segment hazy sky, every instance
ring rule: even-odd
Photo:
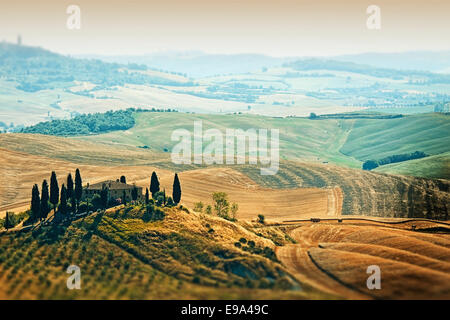
[[[169,50],[197,50],[213,53],[260,53],[278,56],[329,55],[375,51],[390,52],[417,50],[450,50],[450,0],[370,0],[309,0],[257,0],[165,0],[161,1],[147,0],[106,1],[84,0],[12,0],[0,2],[0,40],[16,41],[17,35],[21,33],[24,44],[41,46],[63,54],[141,54]],[[370,30],[365,26],[368,15],[365,11],[369,5],[378,5],[381,9],[381,30]],[[77,4],[81,10],[81,30],[69,30],[66,26],[68,15],[65,10],[71,4]]]

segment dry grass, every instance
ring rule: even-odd
[[[407,230],[410,224],[393,225],[369,224],[365,222],[352,221],[340,223],[306,223],[300,227],[293,230],[290,235],[299,243],[277,249],[277,256],[299,279],[310,278],[310,284],[325,291],[338,294],[345,298],[419,299],[450,299],[450,238],[448,234],[428,234]],[[367,290],[366,281],[369,276],[366,272],[369,265],[378,265],[381,269],[381,290]],[[432,228],[439,225],[430,222],[424,222],[422,227]]]
[[[202,201],[206,204],[212,204],[211,194],[216,191],[223,191],[229,194],[230,200],[239,203],[238,219],[256,219],[258,214],[263,214],[270,220],[284,220],[315,216],[326,216],[336,211],[339,200],[329,200],[337,193],[331,189],[309,188],[301,188],[282,190],[276,190],[261,187],[245,175],[230,168],[211,168],[186,171],[179,174],[182,186],[182,203],[192,208],[195,202]],[[116,179],[123,175],[127,176],[127,182],[136,184],[143,187],[149,187],[150,178],[152,171],[156,171],[161,180],[161,187],[166,189],[167,194],[172,194],[173,172],[151,166],[115,166],[80,164],[6,149],[1,149],[0,160],[3,164],[0,170],[0,174],[4,179],[0,191],[0,213],[2,217],[7,210],[17,212],[28,208],[32,185],[36,183],[40,186],[44,178],[49,181],[51,170],[56,171],[60,185],[65,182],[68,172],[74,173],[76,168],[80,169],[84,183],[93,183],[108,179]]]
[[[450,299],[450,276],[444,273],[410,264],[365,254],[329,249],[312,248],[308,252],[317,265],[345,285],[349,287],[373,297],[385,299]],[[376,265],[380,267],[381,271],[381,290],[369,290],[366,285],[366,281],[369,276],[366,272],[367,266]]]
[[[260,237],[244,228],[238,223],[233,223],[217,217],[185,212],[177,208],[165,209],[166,216],[163,221],[144,221],[142,216],[145,210],[140,205],[100,214],[96,214],[59,227],[43,227],[33,232],[4,234],[0,236],[0,299],[249,299],[313,299],[334,297],[298,283],[290,277],[283,266],[275,259],[267,258],[264,254],[236,247],[235,242],[242,238],[255,242],[255,248],[275,247],[270,240]],[[66,267],[74,263],[81,268],[82,290],[68,290],[66,286]]]

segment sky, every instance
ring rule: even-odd
[[[450,0],[341,0],[257,0],[166,0],[162,1],[146,0],[103,0],[99,1],[93,0],[14,0],[0,2],[0,40],[15,42],[19,33],[25,45],[40,46],[63,54],[140,55],[163,51],[201,51],[209,53],[258,53],[275,56],[327,56],[368,52],[395,52],[425,50],[435,51],[450,50]],[[379,30],[368,30],[366,23],[369,15],[366,11],[369,5],[376,5],[380,8],[381,26]],[[79,5],[81,29],[67,29],[69,15],[66,11],[69,5]]]

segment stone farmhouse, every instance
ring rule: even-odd
[[[133,188],[137,189],[138,200],[143,198],[142,187],[137,186],[124,183],[119,181],[109,180],[105,180],[107,181],[100,182],[93,184],[87,184],[83,189],[83,194],[82,198],[84,199],[93,197],[96,193],[100,195],[100,193],[104,187],[108,189],[108,200],[113,199],[122,199],[124,193],[125,191],[125,197],[127,202],[132,200],[132,192]]]

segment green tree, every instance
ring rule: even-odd
[[[67,199],[69,199],[73,198],[74,194],[74,185],[73,180],[70,172],[67,177]]]
[[[82,180],[80,172],[78,168],[76,169],[75,178],[75,189],[74,194],[76,201],[76,207],[77,205],[76,211],[78,211],[78,206],[80,201],[82,197],[82,191],[83,193],[82,184]]]
[[[158,191],[160,192],[155,193],[155,198],[157,206],[162,206],[165,202],[165,196],[163,191]]]
[[[9,212],[6,212],[6,214],[4,222],[4,227],[7,231],[9,228]]]
[[[53,171],[51,175],[50,184],[50,199],[49,199],[53,206],[54,214],[56,213],[56,207],[59,201],[59,189],[56,173]]]
[[[138,196],[138,190],[136,186],[133,186],[131,193],[132,199],[134,201],[136,201]]]
[[[145,203],[146,205],[149,204],[149,192],[148,188],[146,188],[145,199]]]
[[[213,200],[214,204],[214,208],[216,213],[219,217],[224,217],[222,218],[228,217],[229,206],[228,195],[224,192],[214,192],[212,195]]]
[[[158,178],[156,174],[156,172],[152,172],[151,179],[150,187],[150,191],[152,194],[152,198],[154,198],[155,200],[156,193],[160,191],[160,184]]]
[[[310,113],[309,119],[316,119],[319,117],[314,113]]]
[[[67,213],[67,190],[64,184],[62,184],[61,190],[60,203],[58,208],[58,212],[60,216],[58,220],[61,221],[63,217],[64,218],[65,218]]]
[[[73,198],[70,198],[71,204],[71,211],[74,215],[75,212],[76,206],[76,201],[75,197],[71,197]],[[88,199],[86,199],[87,206],[88,208]]]
[[[123,174],[120,178],[120,182],[126,184],[126,178]]]
[[[125,206],[127,203],[127,199],[125,190],[123,190],[122,198],[122,202]]]
[[[174,178],[172,195],[173,201],[177,204],[180,202],[181,198],[181,188],[179,179],[177,173],[175,173],[175,177]]]
[[[201,213],[203,210],[204,205],[203,202],[199,201],[201,202],[196,202],[194,205],[194,211],[199,212]]]
[[[31,219],[33,222],[39,220],[40,214],[40,196],[38,186],[39,185],[35,184],[34,185],[32,189],[31,209]]]
[[[377,161],[375,160],[368,160],[363,163],[362,168],[364,170],[371,170],[377,168],[379,165]]]
[[[208,214],[212,214],[212,206],[211,205],[207,205],[205,209],[205,213]]]
[[[238,211],[239,206],[238,205],[237,203],[233,203],[231,206],[232,219],[234,220],[236,219],[236,215]]]
[[[169,207],[173,207],[175,204],[172,198],[172,197],[169,196],[167,199],[167,206]]]
[[[106,209],[107,207],[108,201],[109,189],[105,186],[104,185],[100,193],[102,209]]]
[[[46,219],[48,214],[50,210],[49,205],[49,193],[47,181],[44,179],[42,183],[41,195],[40,212],[40,219]]]
[[[262,224],[265,224],[265,216],[261,214],[259,214],[258,217],[258,222]]]

